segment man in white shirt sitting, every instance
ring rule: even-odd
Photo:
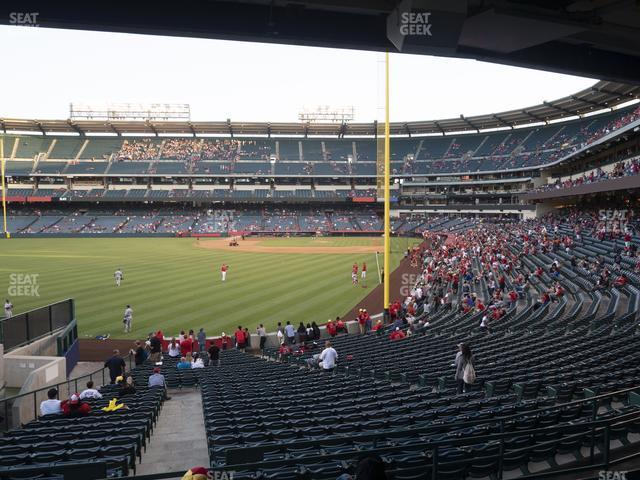
[[[94,382],[92,381],[88,381],[86,385],[87,388],[83,391],[81,392],[79,397],[81,400],[88,399],[101,399],[102,397],[101,393],[98,390],[94,389]]]
[[[61,406],[61,401],[57,399],[58,392],[56,388],[51,388],[47,393],[48,399],[41,402],[40,411],[42,416],[62,413]]]
[[[326,341],[325,345],[325,349],[321,352],[319,360],[320,360],[320,365],[325,372],[331,372],[334,370],[338,356],[337,352],[331,345],[331,341]]]

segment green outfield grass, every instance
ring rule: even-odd
[[[168,335],[174,335],[181,329],[204,327],[208,335],[217,335],[224,331],[229,333],[239,325],[247,326],[253,332],[259,322],[271,330],[278,322],[323,321],[349,311],[378,283],[374,253],[344,254],[275,254],[209,250],[196,247],[193,239],[163,238],[56,238],[50,239],[12,239],[0,243],[0,286],[4,297],[8,293],[13,274],[37,274],[38,296],[11,296],[15,314],[67,298],[75,298],[80,337],[109,333],[115,338],[136,338],[145,336],[149,331],[160,328]],[[338,238],[317,238],[263,239],[259,242],[269,246],[357,246],[382,244],[380,238]],[[364,261],[369,265],[368,288],[352,287],[351,282],[351,265],[356,261],[360,264]],[[122,314],[127,303],[134,309],[133,333],[126,335],[122,331]],[[393,239],[392,267],[397,265],[407,244],[407,239]],[[124,282],[116,289],[113,274],[118,267],[124,271]],[[224,262],[230,265],[227,281],[221,283],[219,267]]]

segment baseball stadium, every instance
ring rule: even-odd
[[[177,5],[97,1],[81,7],[34,1],[0,5],[0,38],[16,52],[7,52],[0,106],[0,166],[2,194],[0,281],[4,310],[0,325],[0,479],[367,480],[640,479],[640,7],[633,1],[406,0],[399,2],[229,1],[188,2]],[[304,57],[354,62],[353,77],[341,75],[346,91],[326,87],[337,103],[367,88],[354,58],[376,63],[378,96],[358,106],[378,117],[364,122],[352,106],[305,108],[285,122],[292,99],[277,98],[283,112],[238,97],[236,106],[255,113],[255,120],[239,121],[194,104],[140,100],[121,102],[117,92],[140,92],[155,74],[136,75],[98,50],[126,45],[142,70],[148,38],[166,46],[187,39],[197,52],[223,51],[212,71],[239,74],[215,100],[241,95],[244,85],[278,84],[293,91],[294,78],[259,78],[260,53],[227,64],[223,56],[287,44],[301,50],[273,50],[278,67],[306,78]],[[461,82],[473,91],[475,59],[494,85],[472,99],[449,87],[438,93],[445,107],[462,114],[434,117],[439,104],[420,101],[403,81],[433,58],[469,69]],[[103,103],[72,100],[86,85],[82,41],[92,48],[112,86],[95,78]],[[32,78],[12,58],[15,53],[38,64],[57,93],[29,99]],[[30,58],[46,36],[79,42],[74,58]],[[168,79],[156,78],[168,94],[201,88],[163,64]],[[311,103],[324,101],[321,85],[310,80],[303,95]],[[501,85],[501,75],[526,68],[522,85]],[[548,100],[520,103],[550,92],[564,92]],[[449,70],[432,74],[454,84]],[[535,83],[534,74],[552,75],[547,83]],[[419,89],[429,89],[430,78],[418,78]]]

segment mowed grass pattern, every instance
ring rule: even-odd
[[[62,239],[14,239],[0,242],[0,286],[4,296],[8,291],[11,274],[38,274],[39,297],[13,295],[14,314],[67,298],[75,298],[80,337],[109,333],[115,338],[139,338],[158,328],[171,336],[184,329],[204,327],[208,335],[217,335],[224,331],[230,334],[239,325],[247,326],[253,332],[260,322],[272,330],[278,322],[322,322],[348,311],[378,284],[375,254],[279,254],[228,252],[196,248],[193,239],[161,238],[66,238]],[[360,266],[364,260],[369,266],[368,289],[352,287],[351,282],[351,266],[356,260]],[[125,335],[122,330],[122,315],[127,303],[134,309],[133,333]],[[407,244],[407,239],[393,239],[392,267],[396,267]],[[326,238],[322,239],[346,247],[345,242],[353,241],[355,245],[369,245],[379,239]],[[298,246],[313,246],[315,239],[281,239],[284,244],[296,240]],[[120,288],[115,287],[113,272],[122,267],[124,280]],[[221,282],[219,269],[223,262],[230,265],[227,281]],[[269,239],[270,246],[279,240]]]

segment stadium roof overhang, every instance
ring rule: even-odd
[[[53,2],[49,0],[0,1],[0,24],[36,25],[43,27],[209,38],[382,51],[391,51],[465,58],[586,76],[613,81],[640,83],[640,7],[636,0],[312,0],[183,0],[179,3],[144,0],[106,0]],[[402,30],[401,13],[428,12],[430,16],[419,21],[425,26],[412,34]]]
[[[40,134],[69,134],[194,135],[228,135],[231,130],[235,136],[350,136],[359,137],[376,136],[380,128],[376,122],[339,124],[331,123],[282,123],[225,121],[209,122],[100,121],[6,119],[0,117],[0,130],[7,132],[32,132]],[[619,106],[640,98],[640,86],[601,81],[591,87],[566,97],[531,107],[470,117],[460,117],[449,119],[408,122],[393,122],[390,127],[391,135],[396,136],[442,134],[522,127],[529,125],[559,121]]]

